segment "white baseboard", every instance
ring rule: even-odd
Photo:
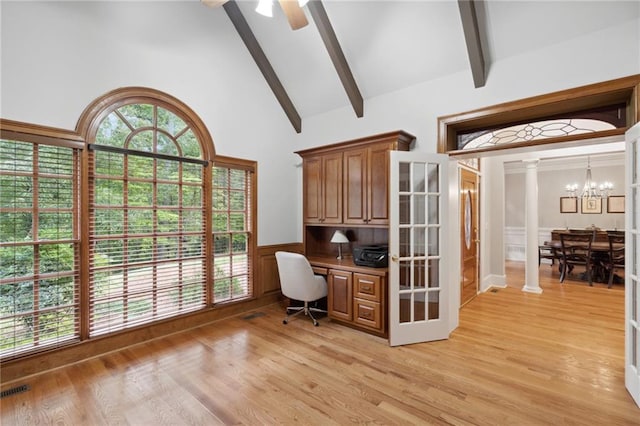
[[[480,292],[483,293],[487,291],[491,288],[507,288],[506,281],[506,275],[500,275],[492,274],[487,276],[482,280],[480,288]]]

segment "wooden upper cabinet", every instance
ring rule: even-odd
[[[322,157],[311,157],[304,160],[303,174],[304,192],[304,221],[310,223],[320,223],[322,218]]]
[[[345,195],[344,204],[344,224],[388,225],[389,175],[389,151],[394,150],[394,144],[390,142],[374,143],[369,147],[345,151],[344,156],[344,191]]]
[[[332,154],[327,154],[323,156],[323,174],[322,178],[323,198],[323,218],[322,223],[329,224],[337,224],[342,223],[343,191],[342,183],[343,163],[343,157],[342,153],[336,153]]]
[[[353,224],[366,224],[368,216],[367,195],[367,154],[368,150],[365,148],[345,151],[343,158],[344,171],[343,175],[344,179],[343,183],[344,199],[344,223]]]
[[[342,223],[342,153],[329,153],[327,154],[304,158],[303,167],[304,195],[304,223],[329,224]]]
[[[394,150],[408,151],[415,137],[403,131],[397,131],[296,152],[303,158],[304,202],[304,224],[342,224],[376,226],[388,225],[389,197],[389,151]]]

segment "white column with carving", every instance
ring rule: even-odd
[[[522,291],[541,294],[542,290],[539,284],[538,261],[538,220],[538,181],[537,170],[538,160],[523,160],[526,169],[525,218],[525,284]]]

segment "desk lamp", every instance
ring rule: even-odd
[[[337,258],[338,260],[342,260],[342,254],[341,247],[342,243],[348,243],[349,241],[345,234],[341,231],[340,230],[336,230],[333,235],[330,242],[333,243],[337,243],[338,245],[338,254]]]

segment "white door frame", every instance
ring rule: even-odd
[[[640,123],[636,123],[626,134],[625,159],[626,164],[625,193],[625,327],[625,386],[640,408],[640,170]]]

